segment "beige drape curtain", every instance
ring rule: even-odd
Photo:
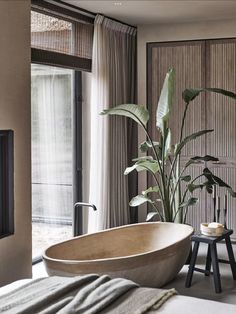
[[[122,225],[130,222],[129,195],[129,189],[128,178],[123,175],[123,173],[128,164],[130,151],[130,147],[129,138],[133,136],[130,132],[131,128],[127,129],[127,120],[121,117],[110,117],[98,115],[102,110],[123,103],[133,103],[135,100],[135,80],[136,46],[136,29],[112,20],[100,15],[95,18],[93,50],[91,94],[91,134],[89,199],[90,202],[96,205],[98,209],[97,213],[90,211],[88,223],[88,230],[89,232]]]

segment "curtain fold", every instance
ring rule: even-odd
[[[91,134],[89,201],[97,206],[98,210],[97,213],[89,212],[89,216],[88,231],[91,232],[107,228],[114,227],[130,223],[129,194],[129,189],[128,178],[122,175],[130,160],[130,143],[129,139],[133,137],[130,131],[134,128],[129,128],[129,133],[127,126],[128,122],[125,118],[113,116],[103,116],[99,115],[102,110],[124,103],[134,103],[135,99],[135,78],[136,56],[136,29],[97,14],[95,21],[94,30],[91,95]]]

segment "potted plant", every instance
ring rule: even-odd
[[[186,118],[186,114],[191,103],[201,92],[211,92],[218,93],[236,99],[236,94],[222,89],[214,88],[188,89],[183,91],[182,96],[185,106],[180,129],[178,143],[171,144],[171,126],[169,122],[172,106],[174,87],[174,70],[170,69],[166,75],[156,111],[156,126],[159,133],[159,142],[152,139],[148,131],[147,125],[149,118],[149,113],[145,107],[141,105],[131,104],[123,104],[103,111],[101,114],[106,115],[121,115],[133,119],[145,132],[147,139],[139,147],[141,151],[147,153],[147,155],[133,159],[134,164],[126,169],[124,173],[126,175],[135,170],[139,172],[146,171],[154,178],[155,185],[149,187],[139,195],[135,196],[130,202],[130,205],[135,207],[147,202],[151,205],[152,210],[147,214],[147,221],[151,220],[157,215],[160,221],[171,222],[186,223],[187,214],[189,207],[195,205],[199,199],[193,195],[197,189],[206,189],[207,193],[212,193],[213,186],[217,185],[227,190],[233,198],[236,194],[231,187],[220,178],[215,175],[206,167],[199,176],[193,177],[188,173],[189,166],[197,163],[210,161],[217,162],[219,158],[209,155],[192,157],[189,161],[182,166],[181,155],[183,148],[190,142],[213,131],[212,129],[204,130],[200,130],[184,137],[183,132]]]

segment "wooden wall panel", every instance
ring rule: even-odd
[[[149,125],[149,131],[154,138],[158,138],[158,134],[155,126],[155,115],[157,103],[165,76],[169,68],[174,68],[176,72],[176,84],[174,102],[171,121],[172,137],[172,144],[179,140],[180,123],[184,108],[184,106],[181,95],[183,90],[190,87],[218,87],[236,92],[236,39],[230,39],[228,40],[214,40],[186,42],[152,43],[148,45],[148,57],[147,61],[148,69],[148,78],[147,82],[148,94],[148,107],[151,114],[151,119]],[[208,167],[236,189],[236,106],[234,101],[220,95],[209,93],[202,93],[191,105],[186,121],[187,121],[184,132],[185,135],[203,129],[215,129],[214,133],[201,138],[190,144],[186,148],[183,153],[185,161],[193,155],[201,155],[210,154],[214,156],[219,157],[222,163],[215,165],[202,165]],[[200,222],[207,221],[211,221],[213,217],[213,204],[211,195],[204,192],[199,194],[200,200],[198,205],[189,210],[188,221],[198,230]],[[229,197],[229,204],[228,225],[232,228],[236,230],[236,200]],[[188,171],[194,176],[199,174],[202,169],[199,165],[198,167],[193,167]],[[218,194],[222,197],[222,205],[223,201],[224,190],[218,190]],[[152,185],[152,180],[148,176],[148,184]]]
[[[158,133],[155,126],[156,107],[164,80],[167,72],[169,68],[175,68],[176,78],[174,101],[172,110],[170,123],[172,134],[172,145],[179,141],[181,121],[185,106],[182,97],[182,93],[185,88],[205,86],[205,42],[201,41],[195,41],[193,42],[163,43],[157,43],[149,44],[148,55],[148,107],[151,114],[151,119],[149,125],[149,131],[154,139],[158,139]],[[191,104],[188,111],[184,133],[185,136],[197,131],[205,128],[205,95],[203,94]],[[201,221],[205,220],[206,215],[205,210],[205,197],[201,194],[200,200],[199,204],[191,208],[188,216],[188,220],[194,227],[198,229]],[[187,145],[183,152],[184,161],[187,161],[192,155],[204,155],[205,151],[205,136],[198,139],[194,142]],[[200,172],[200,167],[192,167],[186,174],[190,174],[196,177]],[[148,177],[148,186],[154,184],[151,177]]]
[[[235,159],[236,155],[236,147],[235,143],[236,135],[236,108],[234,100],[220,95],[212,93],[208,95],[207,103],[208,109],[208,127],[214,128],[214,133],[209,138],[209,149],[211,153],[225,158],[231,158]],[[236,88],[236,42],[224,42],[226,41],[218,42],[210,41],[207,46],[209,62],[208,73],[208,87],[217,87],[233,91],[235,92]]]
[[[228,183],[236,190],[236,108],[236,104],[234,100],[224,96],[211,93],[209,93],[206,100],[207,110],[207,128],[214,128],[214,133],[209,136],[207,144],[207,153],[217,156],[220,159],[221,163],[216,166],[212,165],[211,170],[218,175]],[[216,87],[226,89],[235,92],[236,90],[236,39],[231,39],[229,40],[214,40],[208,41],[206,46],[207,54],[207,82],[209,87]],[[228,197],[229,214],[228,215],[228,225],[236,231],[236,199]],[[223,197],[225,193],[225,189],[218,189],[217,193],[221,196],[221,202],[223,206]]]
[[[155,115],[157,104],[165,76],[169,68],[174,68],[176,73],[176,84],[175,89],[174,104],[171,116],[172,139],[173,143],[177,142],[179,138],[181,119],[184,109],[184,103],[182,99],[182,93],[185,88],[190,87],[200,87],[205,85],[205,66],[204,62],[205,50],[205,43],[200,41],[194,42],[172,44],[174,43],[154,44],[150,48],[151,53],[150,53],[149,76],[148,84],[149,88],[148,107],[151,112],[151,122],[149,126],[151,133],[154,138],[158,138],[158,133],[155,127]],[[187,121],[191,121],[191,123],[186,123],[184,133],[186,135],[199,130],[205,127],[205,122],[204,115],[201,114],[205,109],[203,105],[205,96],[201,95],[197,100],[192,103],[187,115]],[[202,154],[204,149],[204,136],[194,142],[189,144],[183,152],[183,154],[187,157],[197,154]]]
[[[208,209],[205,205],[206,195],[206,191],[196,190],[193,194],[194,197],[198,197],[200,201],[196,205],[189,207],[187,218],[187,223],[191,224],[195,229],[195,230],[199,230],[201,222],[203,222],[207,221]],[[193,179],[194,178],[202,173],[203,169],[203,165],[199,166],[193,166],[188,168],[187,174],[191,175]]]

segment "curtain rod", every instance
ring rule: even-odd
[[[95,15],[91,16],[91,15],[80,12],[78,7],[76,11],[71,9],[67,6],[65,5],[63,6],[56,3],[56,1],[44,0],[31,0],[31,7],[34,9],[41,10],[45,10],[51,13],[51,14],[56,13],[61,16],[63,17],[70,18],[74,20],[80,21],[85,23],[94,24]]]
[[[52,2],[60,4],[65,6],[69,8],[71,8],[77,11],[82,12],[89,15],[90,16],[94,18],[95,18],[96,14],[90,11],[74,5],[69,3],[63,2],[65,1],[57,0],[52,0]]]
[[[137,28],[137,26],[132,25],[125,22],[119,20],[111,17],[109,16],[107,16],[103,14],[100,15],[102,15],[106,18],[110,19],[114,21],[128,26],[133,28]]]
[[[93,16],[95,18],[96,15],[100,13],[95,13],[77,6],[67,3],[61,0],[53,0],[53,2],[58,2],[56,3],[61,4],[72,8],[88,14]],[[127,23],[111,17],[109,16],[107,16],[103,14],[100,15],[103,15],[105,17],[120,23],[128,26],[131,27],[137,28],[138,27]]]

